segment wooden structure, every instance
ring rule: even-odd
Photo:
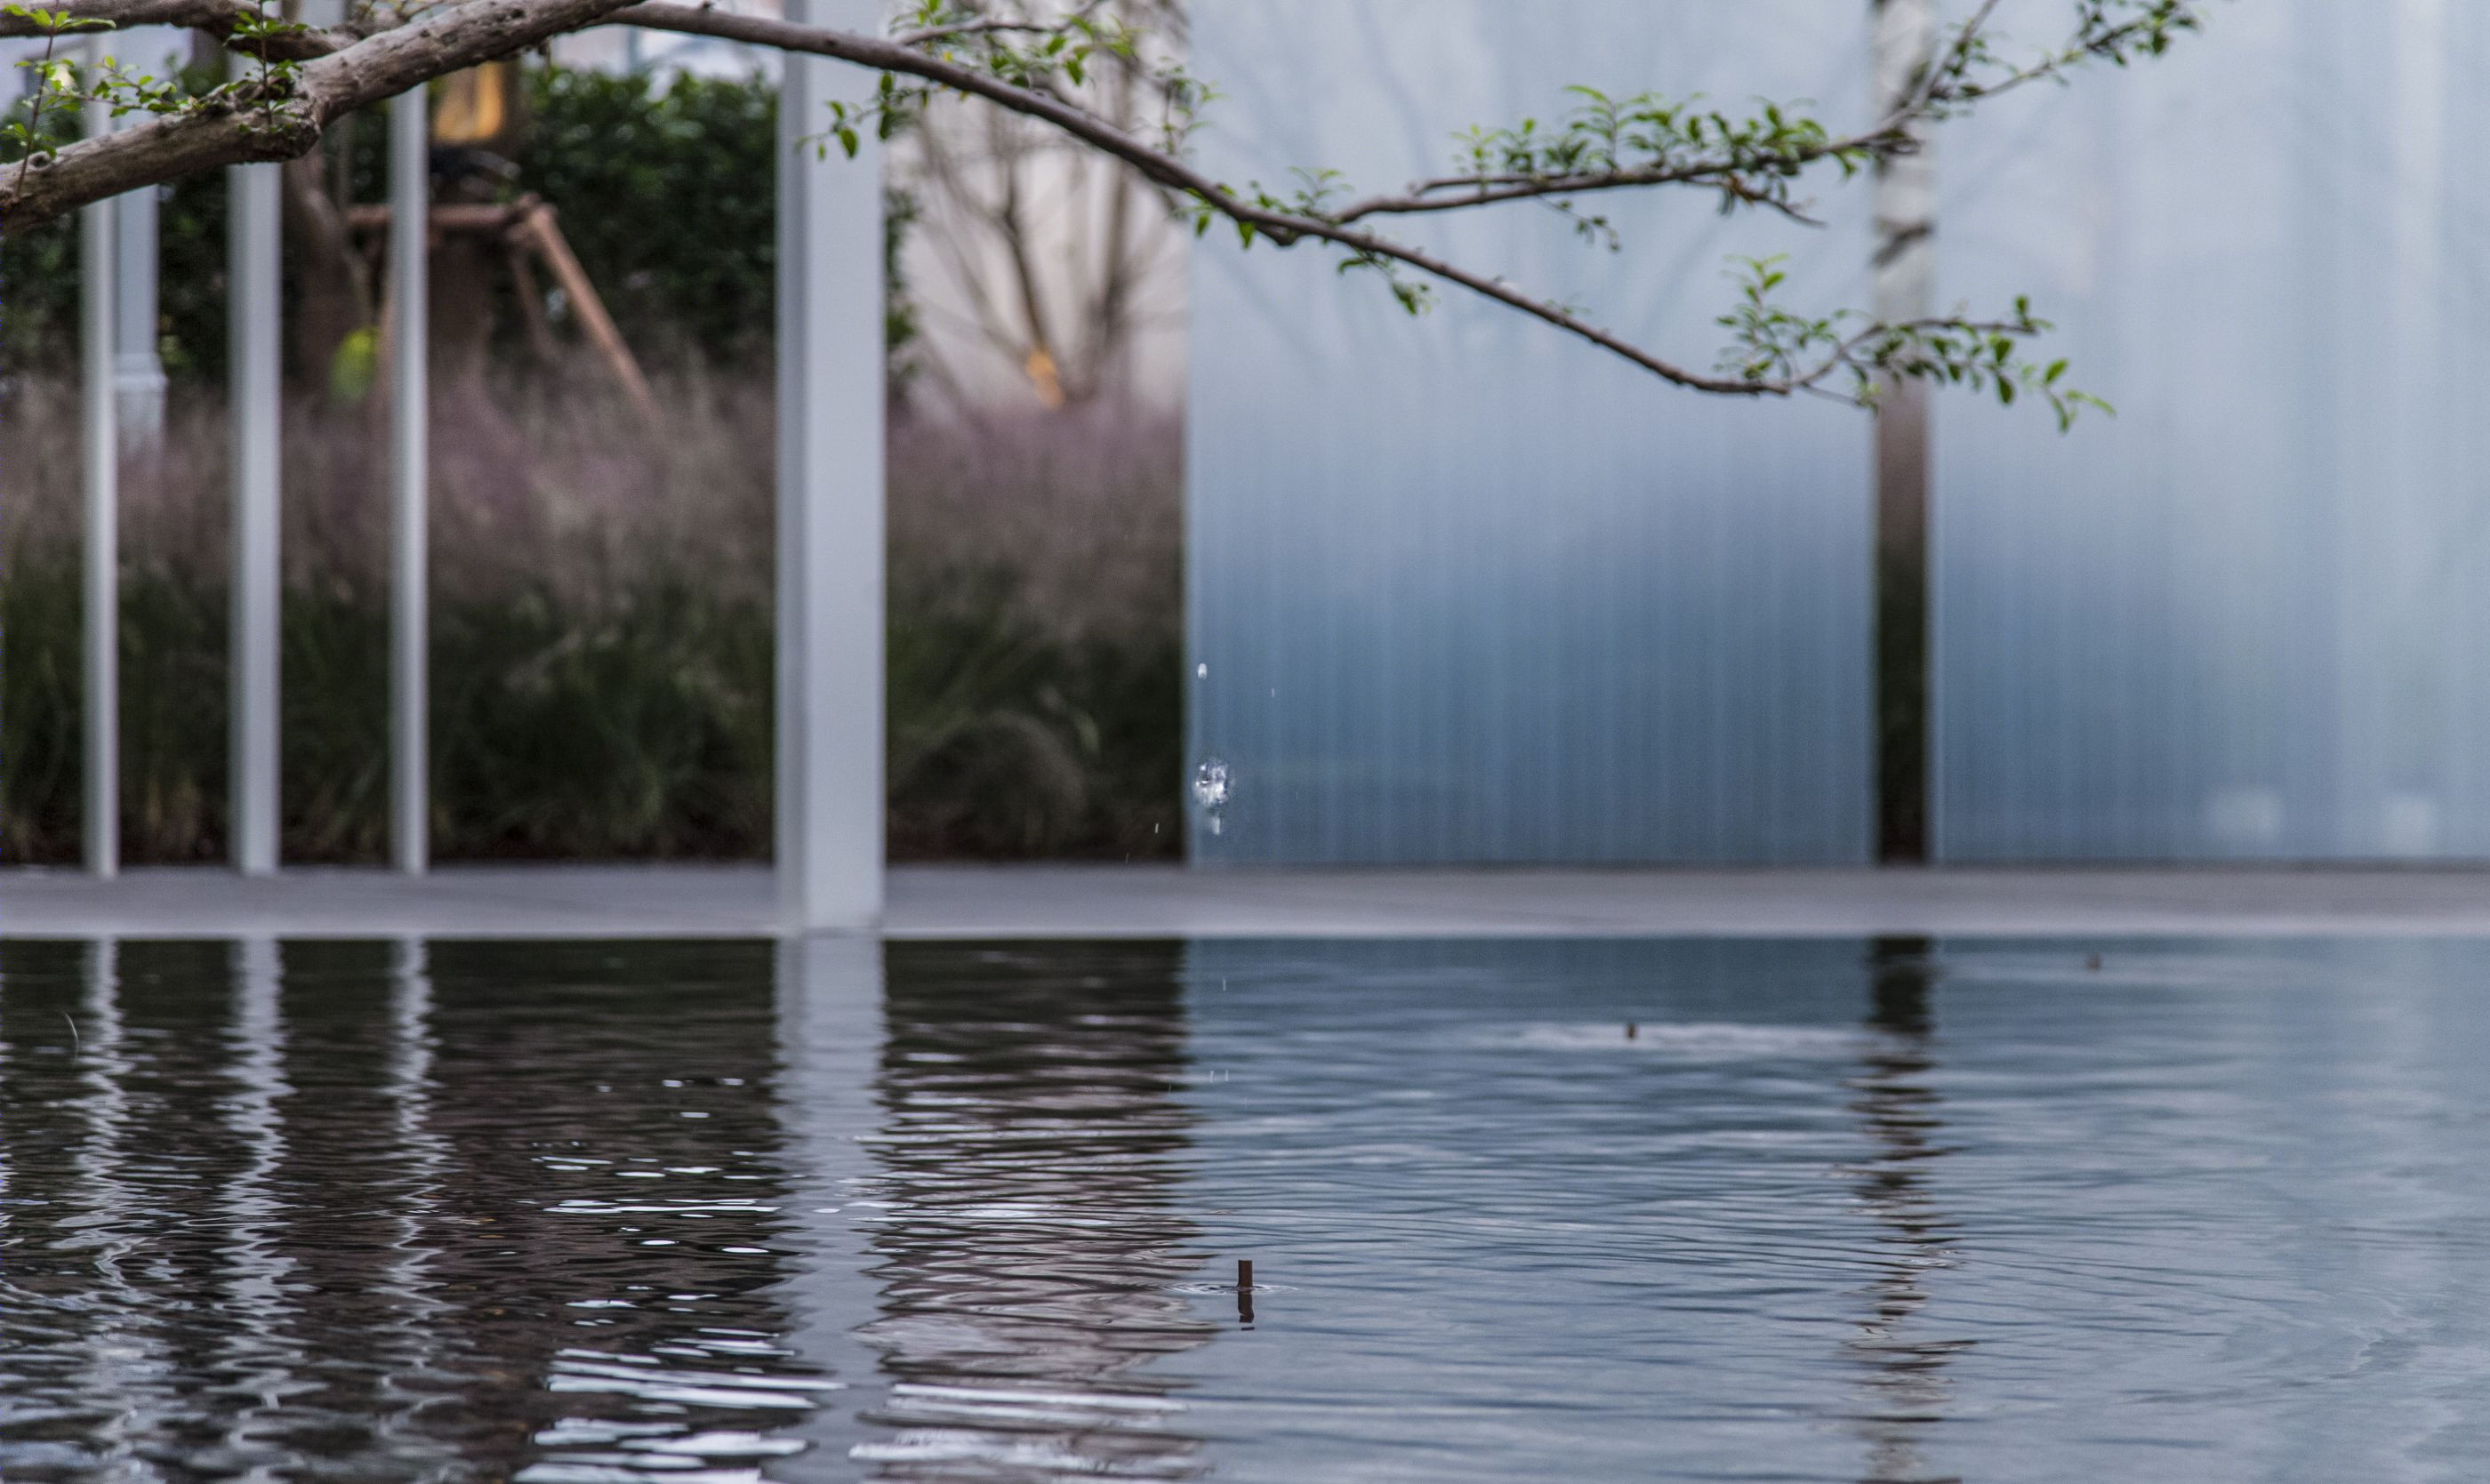
[[[534,350],[550,364],[561,355],[535,271],[541,264],[619,385],[644,418],[653,421],[658,409],[647,379],[560,228],[556,208],[531,193],[511,203],[448,203],[428,208],[427,250],[436,252],[444,239],[457,234],[484,239],[502,248],[513,278],[523,326]],[[348,214],[349,225],[376,246],[388,236],[393,209],[387,205],[355,206]],[[391,335],[395,317],[385,302],[382,319],[385,340]]]

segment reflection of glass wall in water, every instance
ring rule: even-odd
[[[1258,1324],[1172,1366],[1195,1378],[1213,1438],[1249,1437],[1251,1447],[1216,1445],[1218,1478],[1268,1484],[1337,1478],[1454,1480],[1730,1478],[1766,1467],[1785,1478],[1858,1479],[1862,1366],[1847,1347],[1887,1247],[1846,1173],[1872,1156],[1849,1085],[1862,1059],[1860,946],[1852,942],[1198,942],[1188,952],[1203,1246],[1256,1259]]]
[[[1173,1093],[1189,1059],[1176,946],[1144,944],[1016,953],[948,946],[889,949],[886,1043],[879,1089],[884,1121],[872,1146],[879,1172],[866,1190],[884,1208],[869,1225],[883,1307],[862,1337],[883,1350],[890,1386],[878,1417],[897,1431],[858,1450],[888,1477],[1010,1479],[1096,1472],[1165,1478],[1196,1471],[1199,1441],[1186,1434],[1169,1382],[1144,1373],[1145,1362],[1201,1345],[1216,1331],[1173,1287],[1198,1269],[1194,1225],[1177,1210],[1194,1117]]]
[[[773,1015],[767,946],[608,949],[254,943],[227,945],[0,946],[0,1474],[14,1481],[159,1469],[564,1479],[752,1465],[799,1446],[773,1432],[818,1403],[825,1383],[782,1346],[779,1126],[771,1103]]]

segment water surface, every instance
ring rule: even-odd
[[[2469,1480],[2490,1455],[2490,947],[2439,944],[1263,944],[904,946],[799,945],[0,945],[0,1479],[1061,1479]]]

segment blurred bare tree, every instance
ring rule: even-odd
[[[960,404],[990,403],[1020,390],[1050,410],[1125,396],[1169,403],[1177,362],[1149,354],[1150,339],[1177,335],[1182,311],[1181,234],[1161,189],[1051,126],[972,97],[950,95],[934,100],[893,154],[894,182],[912,198],[919,216],[909,250],[911,286],[926,337],[916,352],[927,380]],[[1163,82],[1185,39],[1184,0],[978,0],[957,7],[999,27],[1059,25],[1076,15],[1126,28],[1148,43],[1131,56],[1101,48],[1078,81],[1059,81],[1056,87],[1092,113],[1138,137],[1158,130],[1173,111]]]

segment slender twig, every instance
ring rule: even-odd
[[[44,49],[37,65],[40,85],[35,89],[26,129],[25,153],[21,159],[15,184],[21,189],[27,173],[41,149],[43,114],[45,102],[52,91],[49,79],[58,38],[66,27],[51,23],[43,28]]]
[[[1945,102],[1991,99],[2030,83],[2061,74],[2087,57],[2115,54],[2155,25],[2151,15],[2130,20],[2088,40],[2081,37],[2028,66],[2012,70],[1966,94],[1962,90],[1962,73],[1977,57],[1979,41],[2001,0],[1986,0],[1958,30],[1942,59],[1928,66],[1912,94],[1870,127],[1846,135],[1755,151],[1555,175],[1505,172],[1436,177],[1412,183],[1398,192],[1365,197],[1327,215],[1342,224],[1374,216],[1439,213],[1515,201],[1665,186],[1699,186],[1730,189],[1744,202],[1788,212],[1787,203],[1765,192],[1727,186],[1735,177],[1761,169],[1796,170],[1846,156],[1899,154],[1919,148],[1909,130]]]
[[[1012,34],[1032,35],[1058,35],[1066,33],[1086,21],[1101,8],[1105,0],[1084,0],[1070,14],[1052,21],[1037,21],[1025,18],[1003,18],[982,17],[978,19],[894,33],[891,39],[902,45],[924,46],[965,38]]]
[[[378,31],[366,22],[332,28],[283,28],[237,42],[235,32],[263,15],[250,0],[52,0],[51,9],[85,21],[101,21],[117,30],[159,25],[179,27],[208,34],[234,49],[270,61],[307,61],[338,52]],[[41,28],[29,18],[0,12],[0,38],[41,35]]]
[[[1394,261],[1518,310],[1603,348],[1667,381],[1693,390],[1746,396],[1784,393],[1791,388],[1702,373],[1667,361],[1598,327],[1564,306],[1374,232],[1249,201],[1174,156],[1144,144],[1082,108],[945,59],[929,56],[883,39],[663,0],[645,0],[605,15],[599,22],[707,35],[782,49],[830,56],[881,71],[918,77],[1048,122],[1174,191],[1287,246],[1309,239],[1325,241],[1366,257]]]
[[[1887,129],[1897,131],[1925,113],[1932,104],[1943,79],[1950,74],[1956,75],[1970,64],[1983,28],[2003,0],[1983,0],[1982,5],[1958,30],[1942,65],[1931,62],[1917,86],[1887,121]]]

